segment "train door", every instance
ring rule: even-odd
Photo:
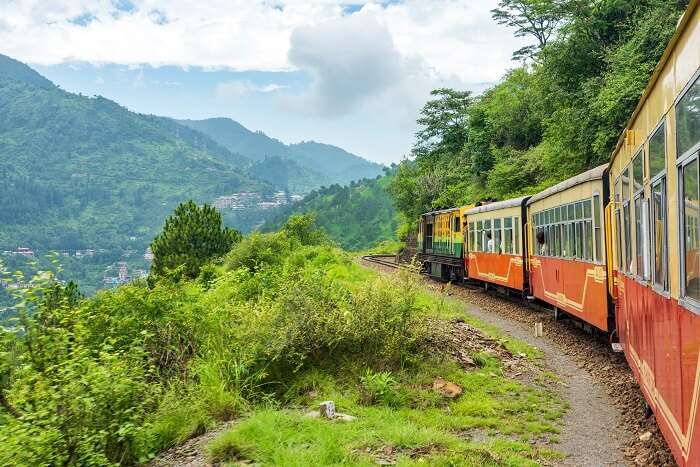
[[[434,225],[431,219],[426,219],[425,228],[425,234],[424,243],[426,252],[432,252],[433,244],[433,231]]]

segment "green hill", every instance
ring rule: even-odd
[[[392,179],[392,175],[370,179],[365,179],[347,186],[334,185],[322,188],[311,193],[303,200],[280,210],[275,217],[266,223],[262,229],[270,231],[279,228],[289,216],[296,214],[315,213],[317,225],[323,228],[333,240],[344,248],[352,250],[364,249],[383,241],[395,238],[397,228],[400,222],[391,198],[386,189]]]
[[[279,180],[269,180],[279,185],[285,181],[291,184],[306,187],[310,180],[313,188],[336,183],[344,185],[356,180],[375,177],[382,173],[382,166],[369,161],[335,146],[310,141],[287,145],[260,132],[252,132],[236,121],[226,118],[213,118],[202,120],[181,120],[180,123],[205,134],[232,152],[240,154],[254,161],[253,170],[260,173],[265,169],[255,166],[261,164],[270,164],[266,159],[284,159],[287,167],[286,174],[292,174]],[[291,191],[296,191],[290,186]]]
[[[267,183],[252,178],[247,171],[250,161],[230,151],[204,135],[170,119],[134,113],[105,98],[84,96],[65,92],[25,65],[0,54],[0,217],[0,251],[28,247],[43,253],[49,250],[105,250],[118,260],[124,251],[134,250],[139,257],[162,225],[167,214],[180,202],[190,198],[200,202],[211,202],[215,197],[239,191],[259,191],[271,189]],[[93,274],[92,287],[102,278]]]

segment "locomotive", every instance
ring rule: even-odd
[[[700,261],[700,7],[700,0],[691,0],[607,164],[592,169],[531,196],[424,213],[418,221],[418,258],[426,273],[443,280],[471,280],[537,300],[578,320],[585,328],[608,334],[622,350],[679,466],[700,466]]]

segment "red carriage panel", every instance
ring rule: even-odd
[[[700,317],[681,306],[676,300],[660,294],[633,278],[618,274],[618,293],[616,302],[617,328],[626,356],[646,398],[653,410],[661,430],[679,464],[689,466],[700,465],[700,421],[697,416],[700,399],[700,377],[698,361],[700,353]]]
[[[530,285],[533,295],[537,298],[553,305],[568,313],[581,319],[604,331],[608,331],[607,274],[603,265],[551,257],[532,257],[530,261]]]
[[[484,281],[522,291],[524,288],[524,262],[521,256],[517,255],[512,255],[478,252],[470,252],[468,256],[467,266],[468,272],[468,278]]]

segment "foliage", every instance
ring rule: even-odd
[[[397,394],[395,390],[396,382],[389,371],[374,372],[368,368],[365,373],[360,379],[362,385],[365,393],[365,402],[369,404],[379,403],[387,405],[391,405],[395,403],[397,399]]]
[[[331,145],[322,144],[311,141],[288,145],[259,131],[255,132],[249,130],[237,122],[226,118],[212,118],[203,120],[182,120],[180,123],[205,134],[233,153],[241,154],[254,161],[249,172],[259,178],[269,182],[279,189],[297,192],[306,192],[320,187],[324,184],[337,184],[344,185],[356,180],[375,177],[383,171],[381,165],[369,161]]]
[[[152,268],[152,275],[163,275],[182,266],[184,276],[191,279],[197,277],[202,266],[214,258],[219,257],[230,250],[234,243],[241,240],[240,232],[223,226],[221,214],[213,207],[205,204],[200,208],[191,200],[179,205],[171,216],[167,218],[162,232],[152,241],[151,248],[154,256]]]
[[[495,20],[516,28],[516,35],[531,35],[537,39],[536,49],[519,51],[515,54],[534,53],[535,62],[510,71],[502,81],[476,98],[460,100],[458,91],[438,90],[422,110],[431,112],[431,119],[419,118],[421,126],[411,157],[400,164],[389,188],[402,215],[410,224],[421,212],[490,199],[501,199],[533,193],[607,161],[655,66],[675,29],[678,18],[687,5],[688,1],[634,0],[605,0],[597,2],[546,0],[503,0],[493,13]],[[442,126],[450,132],[434,132],[434,122],[457,122],[456,127]],[[426,145],[424,133],[436,136]]]
[[[530,36],[536,38],[537,44],[526,46],[513,53],[513,59],[518,60],[526,58],[535,58],[538,52],[543,51],[562,19],[563,9],[560,3],[549,0],[501,0],[497,8],[492,11],[493,18],[500,24],[515,28],[515,37],[522,37]]]
[[[347,250],[355,250],[367,248],[379,242],[393,238],[400,222],[391,197],[386,189],[391,179],[392,171],[387,171],[390,176],[377,179],[367,179],[352,183],[345,187],[335,185],[312,192],[300,202],[282,209],[262,227],[263,232],[279,228],[290,216],[297,214],[311,213],[315,216],[316,224],[326,232],[329,238]]]

